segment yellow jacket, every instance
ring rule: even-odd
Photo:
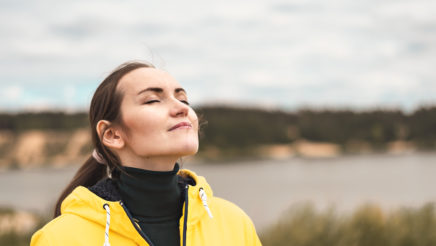
[[[49,246],[58,245],[69,246],[92,245],[107,246],[152,245],[128,212],[121,201],[108,201],[98,196],[83,186],[79,186],[64,200],[61,206],[61,215],[50,222],[32,236],[31,246]],[[247,245],[254,246],[261,245],[252,222],[248,216],[238,207],[230,202],[213,196],[211,188],[203,177],[197,176],[194,172],[184,169],[179,171],[178,175],[191,178],[195,181],[195,185],[188,185],[183,208],[183,214],[180,220],[180,240],[182,246],[195,246],[199,245],[212,246],[224,246],[233,245],[242,246]]]

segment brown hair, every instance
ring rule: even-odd
[[[97,123],[101,120],[107,120],[112,124],[122,125],[120,107],[123,96],[120,92],[116,90],[118,83],[123,76],[136,69],[144,67],[155,67],[149,63],[135,62],[128,62],[121,65],[117,68],[108,76],[101,83],[96,90],[91,101],[89,113],[89,119],[91,128],[92,140],[95,150],[104,158],[107,164],[99,164],[91,155],[83,164],[76,173],[72,180],[64,190],[58,199],[55,208],[54,217],[61,215],[61,204],[66,197],[78,186],[83,186],[87,187],[93,185],[103,178],[108,176],[114,169],[120,170],[121,164],[119,158],[102,143],[101,139],[104,134],[105,130],[99,136],[96,129]]]

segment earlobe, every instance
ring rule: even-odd
[[[97,129],[96,129],[99,136],[101,136],[101,142],[106,146],[113,149],[120,149],[124,146],[124,142],[119,130],[114,127],[110,126],[110,122],[109,122],[105,120],[100,120],[97,124]]]

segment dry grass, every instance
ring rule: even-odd
[[[41,228],[48,220],[48,218],[43,218],[39,216],[31,214],[27,212],[20,211],[16,211],[11,208],[0,207],[0,245],[9,246],[22,246],[29,245],[32,234],[39,228]]]
[[[384,213],[378,206],[372,205],[365,205],[355,211],[350,215],[340,215],[333,209],[322,212],[317,212],[312,206],[308,205],[303,206],[289,210],[280,221],[266,230],[260,235],[264,246],[334,246],[425,246],[436,245],[436,215],[435,204],[428,204],[418,209],[404,208],[388,213]]]

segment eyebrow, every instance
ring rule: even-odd
[[[175,91],[175,93],[179,93],[182,92],[186,94],[186,91],[182,88],[176,88]]]
[[[139,96],[140,94],[145,92],[150,91],[158,93],[163,93],[163,89],[158,87],[151,87],[144,89],[139,92],[138,93]],[[182,92],[186,94],[186,91],[182,88],[177,88],[173,91],[176,93],[178,93]]]

